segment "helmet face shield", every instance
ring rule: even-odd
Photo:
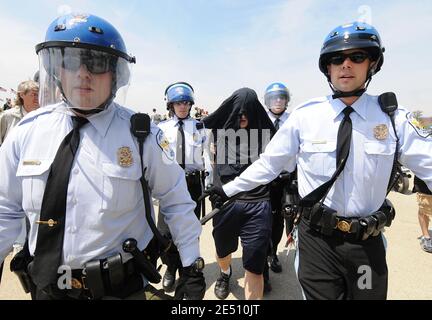
[[[290,100],[290,96],[289,92],[287,88],[284,84],[276,82],[268,86],[265,92],[264,98],[266,106],[271,109],[271,108],[286,109]]]
[[[50,47],[42,49],[38,52],[40,64],[40,105],[43,107],[64,100],[68,102],[69,107],[86,110],[88,110],[104,107],[106,103],[112,101],[114,97],[117,102],[124,103],[131,73],[130,68],[130,64],[123,58],[106,52],[93,49],[72,47]]]
[[[192,106],[194,103],[194,92],[192,88],[189,84],[183,83],[177,83],[168,87],[166,91],[166,95],[165,100],[166,98],[167,105],[169,105],[175,102],[190,102]]]
[[[270,108],[277,106],[286,108],[289,100],[288,95],[286,92],[276,91],[274,92],[270,92],[266,94],[265,101],[267,107]]]

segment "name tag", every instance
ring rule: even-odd
[[[312,141],[313,146],[314,145],[321,144],[327,144],[327,141],[325,140],[315,140],[317,141]]]
[[[23,161],[23,165],[26,166],[37,166],[41,165],[41,161],[37,160],[25,160],[27,161]]]

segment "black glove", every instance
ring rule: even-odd
[[[182,299],[191,300],[202,300],[204,297],[206,289],[206,284],[204,276],[202,271],[197,271],[195,266],[190,266],[182,268],[175,292],[174,298],[177,300],[184,300]]]
[[[164,264],[168,266],[171,270],[178,270],[182,266],[181,262],[180,255],[177,248],[174,244],[175,243],[171,243],[171,245],[167,252],[161,252],[161,259],[163,263]]]
[[[230,199],[231,198],[227,196],[222,187],[214,186],[213,186],[204,191],[205,196],[206,195],[210,195],[209,199],[216,207],[220,207],[223,203]]]

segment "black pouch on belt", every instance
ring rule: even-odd
[[[377,220],[376,229],[372,235],[374,236],[378,236],[379,234],[383,229],[386,225],[387,221],[387,217],[383,212],[379,211],[378,211],[373,214],[373,217]]]
[[[125,267],[122,262],[122,257],[120,253],[117,254],[111,257],[107,258],[107,264],[108,268],[109,280],[111,286],[111,290],[114,292],[118,292],[118,291],[122,290],[125,282]]]
[[[323,208],[321,204],[320,203],[316,203],[312,208],[310,212],[310,218],[309,216],[310,225],[313,226],[320,226],[320,222],[323,214]]]
[[[361,227],[362,225],[363,231],[362,240],[365,240],[371,235],[375,232],[377,224],[377,220],[375,217],[371,216],[367,216],[367,217],[362,218],[359,220]]]
[[[85,273],[86,285],[89,291],[91,292],[93,299],[98,299],[102,298],[105,294],[104,285],[102,275],[101,265],[100,260],[90,261],[90,262],[86,263],[85,268]]]
[[[333,234],[335,226],[336,226],[337,222],[336,215],[337,215],[337,211],[336,211],[327,207],[323,208],[323,212],[321,220],[321,232],[323,235],[330,236]]]

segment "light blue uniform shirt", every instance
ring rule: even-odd
[[[204,145],[206,141],[206,134],[205,129],[197,129],[196,124],[197,126],[198,121],[191,117],[183,120],[183,128],[185,136],[185,169],[186,173],[194,171],[200,171],[204,170],[204,160],[203,155],[204,149]],[[159,123],[158,126],[161,128],[169,142],[171,148],[174,152],[174,158],[176,158],[177,146],[177,139],[179,124],[178,125],[179,120],[175,115],[173,118]]]
[[[284,111],[282,115],[279,118],[280,122],[279,123],[279,128],[281,128],[284,123],[285,123],[289,116],[289,113],[286,111]],[[270,120],[272,121],[273,125],[274,125],[277,118],[270,110],[267,110],[267,114],[268,114]]]
[[[107,110],[89,117],[90,122],[80,130],[81,142],[73,163],[68,187],[63,254],[63,264],[74,268],[83,268],[84,264],[90,260],[105,258],[120,252],[125,263],[132,256],[123,252],[121,243],[128,238],[137,238],[139,250],[146,248],[153,235],[145,217],[145,210],[141,185],[139,180],[142,174],[138,144],[130,132],[130,117],[134,112],[112,103]],[[0,150],[0,262],[6,257],[19,233],[21,226],[21,219],[26,214],[30,221],[29,246],[32,256],[35,251],[38,227],[36,223],[39,219],[43,196],[49,170],[61,142],[72,129],[70,112],[61,104],[40,109],[27,115],[6,139]],[[187,190],[184,172],[174,159],[161,130],[152,124],[151,131],[144,144],[144,166],[146,170],[145,177],[149,185],[151,196],[159,200],[160,209],[163,214],[180,253],[183,265],[188,266],[200,255],[198,238],[201,232],[201,226],[194,213],[195,204],[191,199]]]
[[[343,117],[342,110],[346,107],[340,99],[333,100],[331,96],[312,100],[296,108],[268,145],[258,160],[233,181],[222,187],[229,197],[241,192],[253,189],[259,185],[270,182],[285,168],[289,171],[293,170],[297,163],[299,192],[302,198],[330,179],[336,169],[336,148],[338,127]],[[353,129],[350,153],[345,168],[331,189],[324,203],[329,207],[337,211],[339,216],[352,217],[368,216],[383,204],[392,169],[396,144],[396,139],[389,116],[381,111],[377,98],[364,93],[352,106],[355,111],[351,115]],[[400,142],[399,162],[410,169],[432,189],[432,139],[420,137],[407,119],[409,112],[400,106],[396,113],[396,127]]]

